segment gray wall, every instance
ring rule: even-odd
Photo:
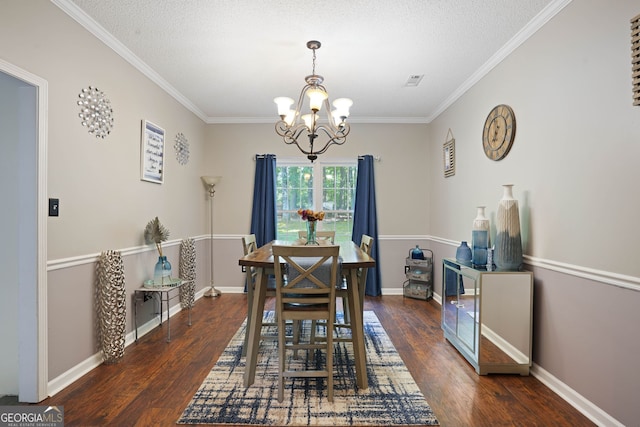
[[[460,240],[469,240],[477,205],[486,205],[488,216],[494,221],[502,183],[513,183],[515,196],[520,201],[527,266],[535,275],[534,374],[603,424],[633,424],[640,416],[634,397],[640,393],[640,375],[633,368],[640,344],[633,338],[633,326],[640,323],[639,305],[640,265],[634,261],[639,234],[635,219],[640,206],[633,185],[639,182],[637,163],[640,153],[640,109],[631,107],[629,20],[639,12],[634,0],[573,2],[429,125],[354,124],[347,145],[330,150],[325,158],[351,158],[364,153],[382,157],[375,165],[381,239],[381,269],[385,293],[398,293],[402,283],[404,258],[415,243],[434,249],[437,267],[444,256],[452,256]],[[142,231],[147,221],[157,214],[172,233],[167,252],[177,266],[177,240],[194,235],[198,240],[198,289],[208,285],[208,201],[198,178],[202,174],[223,175],[215,200],[215,284],[225,291],[240,289],[243,279],[236,261],[241,252],[239,236],[248,233],[255,153],[274,153],[281,157],[294,155],[291,147],[284,147],[269,125],[207,125],[49,2],[3,0],[0,21],[0,55],[6,60],[49,81],[49,193],[61,199],[61,217],[48,219],[49,359],[50,383],[65,385],[95,353],[91,308],[96,254],[105,249],[123,250],[129,295],[150,273],[156,254],[142,243]],[[481,130],[488,111],[500,102],[513,106],[519,124],[511,154],[501,162],[488,161],[481,150]],[[90,84],[104,90],[114,104],[116,123],[113,133],[103,142],[91,137],[77,121],[77,92]],[[149,119],[167,130],[167,176],[163,186],[139,181],[140,120]],[[449,127],[456,139],[456,176],[443,178],[442,149]],[[188,166],[179,165],[172,154],[173,136],[182,131],[189,140],[192,158]],[[442,273],[436,268],[436,284]]]
[[[632,106],[629,20],[640,12],[636,1],[574,1],[517,49],[429,126],[429,162],[431,219],[429,232],[430,236],[469,241],[476,205],[487,205],[487,215],[494,223],[502,184],[514,183],[514,195],[519,201],[527,268],[535,272],[534,307],[534,360],[538,375],[551,378],[556,389],[575,399],[585,398],[625,425],[636,425],[640,414],[636,396],[640,395],[640,373],[634,368],[640,348],[635,329],[640,323],[640,264],[637,260],[640,232],[637,223],[640,200],[635,186],[640,182],[640,108]],[[510,104],[517,118],[517,134],[510,154],[500,162],[489,161],[483,153],[481,136],[485,117],[496,104]],[[441,162],[442,145],[450,127],[456,139],[456,176],[444,179]],[[437,247],[436,252],[443,256],[448,249]]]

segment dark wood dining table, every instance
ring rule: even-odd
[[[246,367],[244,375],[244,384],[247,388],[254,383],[258,351],[261,337],[263,315],[267,289],[268,274],[273,271],[274,263],[272,251],[272,245],[295,245],[301,243],[288,241],[274,240],[259,248],[255,251],[239,259],[239,265],[256,269],[256,278],[255,289],[248,289],[248,303],[246,351]],[[366,371],[366,354],[364,342],[363,307],[364,284],[359,285],[357,271],[361,268],[370,268],[375,266],[376,261],[362,250],[354,242],[340,243],[341,268],[347,280],[348,301],[351,318],[352,340],[356,370],[356,381],[359,388],[364,389],[368,388],[368,383]]]

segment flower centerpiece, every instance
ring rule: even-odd
[[[154,283],[157,285],[162,285],[165,281],[169,282],[171,277],[171,265],[162,251],[162,242],[168,240],[169,232],[159,221],[158,217],[156,217],[146,225],[144,232],[145,243],[150,244],[155,244],[159,255],[158,261],[155,266],[154,273]]]
[[[307,245],[318,245],[316,238],[316,222],[324,220],[325,213],[322,211],[315,212],[310,209],[299,209],[297,212],[301,217],[303,221],[306,221],[307,225]]]

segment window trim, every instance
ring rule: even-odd
[[[307,160],[309,159],[298,157],[276,157],[276,167],[303,166],[309,166],[312,168],[314,176],[313,194],[314,206],[305,207],[317,211],[323,210],[323,179],[314,179],[318,176],[322,177],[323,169],[325,167],[337,166],[338,167],[358,167],[358,160],[351,158],[333,158],[319,159],[312,163]]]

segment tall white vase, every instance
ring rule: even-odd
[[[499,203],[497,215],[494,262],[499,270],[519,270],[522,264],[522,249],[518,201],[513,197],[512,184],[503,185],[503,196]]]
[[[473,222],[472,233],[472,263],[477,266],[485,266],[487,263],[487,252],[489,245],[489,240],[490,224],[489,220],[485,215],[485,206],[477,206],[477,215]]]

